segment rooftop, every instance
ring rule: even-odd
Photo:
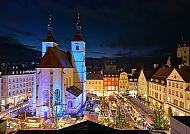
[[[77,97],[82,93],[82,90],[81,90],[75,86],[72,86],[66,89],[69,93],[70,93]]]

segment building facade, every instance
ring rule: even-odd
[[[182,58],[182,60],[184,64],[185,65],[189,66],[190,58],[189,60],[190,57],[189,52],[190,54],[189,49],[189,44],[182,39],[182,40],[179,44],[177,50],[177,58]]]
[[[26,74],[22,74],[2,75],[1,78],[1,107],[2,109],[6,109],[17,105],[18,104],[23,103],[23,101],[25,101],[29,100],[32,96],[33,87],[34,83],[34,71],[32,71]]]
[[[119,84],[119,88],[120,92],[125,92],[127,88],[128,82],[128,74],[126,72],[122,72],[120,73]]]
[[[155,69],[144,69],[142,68],[140,72],[140,74],[138,80],[138,96],[139,96],[144,99],[146,100],[144,101],[148,101],[149,89],[149,82],[151,78],[155,72]]]
[[[166,80],[170,74],[172,72],[173,68],[160,68],[151,78],[149,84],[149,94],[148,96],[150,104],[150,106],[153,110],[155,107],[159,107],[165,109],[166,109],[167,90],[167,82]]]
[[[171,73],[167,79],[167,99],[166,112],[170,114],[170,115],[177,116],[185,116],[190,115],[190,89],[189,91],[190,83],[190,68],[187,68],[183,67],[185,68],[174,69]]]
[[[67,113],[70,114],[77,114],[80,109],[82,105],[82,100],[81,102],[82,98],[82,91],[76,87],[74,86],[72,86],[66,89],[66,91],[67,101],[66,99],[67,103],[65,104],[67,104],[67,108],[65,109],[67,109]]]
[[[75,108],[75,112],[78,110],[78,103],[80,103],[80,106],[84,104],[86,100],[86,78],[85,55],[85,43],[82,38],[81,31],[80,20],[79,13],[77,17],[76,29],[76,33],[74,37],[71,42],[71,53],[69,50],[65,52],[59,49],[58,48],[58,44],[55,40],[53,34],[52,20],[50,16],[48,27],[48,34],[42,43],[42,59],[39,65],[36,69],[36,73],[34,79],[35,79],[34,86],[32,106],[33,113],[38,117],[45,117],[49,118],[58,116],[60,117],[66,114],[70,114],[69,110],[66,108],[72,108],[71,112]],[[67,96],[67,89],[69,89],[74,86],[82,92],[82,97],[77,97],[77,101],[73,101],[72,105],[77,107],[68,107],[68,103],[67,98],[68,96],[70,100],[70,95]]]
[[[102,96],[103,94],[103,77],[101,73],[99,72],[88,72],[87,75],[86,85],[86,89],[87,93],[93,93],[99,95],[97,96]]]

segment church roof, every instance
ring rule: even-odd
[[[82,90],[81,90],[75,86],[72,86],[66,89],[69,93],[70,93],[77,97],[82,93]]]
[[[63,51],[58,49],[59,48],[53,47],[48,47],[48,48],[38,67],[41,68],[71,68],[73,67],[71,61],[71,59],[69,57],[71,56],[67,55],[69,54]]]

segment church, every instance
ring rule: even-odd
[[[48,34],[42,42],[42,58],[39,64],[36,69],[36,72],[34,76],[34,89],[33,87],[31,106],[33,114],[37,117],[43,117],[47,118],[58,117],[65,116],[63,115],[77,114],[78,112],[85,103],[86,99],[86,77],[85,54],[85,43],[82,38],[80,20],[80,16],[78,13],[76,21],[76,32],[73,39],[71,41],[71,50],[63,51],[58,48],[59,44],[56,41],[53,35],[53,31],[52,18],[50,15],[49,19],[48,30]]]

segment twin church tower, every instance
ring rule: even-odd
[[[74,37],[71,41],[71,49],[66,52],[58,49],[59,44],[56,41],[53,35],[52,17],[50,15],[49,20],[48,29],[48,33],[46,37],[42,43],[42,59],[36,69],[36,72],[34,78],[34,89],[32,95],[31,107],[34,115],[38,117],[45,117],[49,118],[54,117],[60,117],[66,114],[77,114],[78,112],[85,103],[86,99],[86,77],[85,54],[85,43],[82,38],[80,20],[80,16],[78,13],[76,21],[76,32]]]

